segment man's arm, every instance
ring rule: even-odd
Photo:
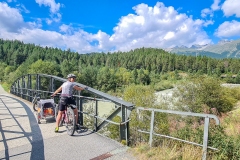
[[[79,87],[75,85],[73,88],[76,90],[81,91],[86,89],[87,87],[84,88],[80,87]]]
[[[61,86],[51,95],[54,96],[61,91],[62,91],[62,86]]]

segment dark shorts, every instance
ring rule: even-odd
[[[66,110],[66,108],[67,104],[71,104],[76,105],[76,103],[74,99],[72,98],[74,97],[61,97],[60,101],[58,102],[60,103],[59,106],[59,110],[62,111]],[[72,109],[74,109],[73,107]]]

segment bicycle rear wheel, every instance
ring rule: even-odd
[[[67,116],[66,114],[67,121],[65,125],[66,125],[66,127],[68,135],[72,136],[73,135],[75,131],[75,127],[76,123],[74,112],[71,108],[72,107],[67,107]]]
[[[37,111],[38,105],[37,107],[37,102],[36,100],[33,104],[33,110],[36,111]]]

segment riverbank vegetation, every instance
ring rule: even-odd
[[[128,88],[126,90],[127,100],[132,101],[143,107],[150,106],[153,108],[164,109],[171,104],[173,110],[209,114],[214,114],[220,119],[220,126],[216,125],[216,121],[211,118],[209,128],[208,146],[217,149],[217,150],[208,149],[207,155],[207,159],[240,159],[240,122],[239,118],[240,112],[240,88],[230,88],[222,86],[220,80],[210,77],[195,76],[188,78],[177,85],[176,86],[173,92],[173,96],[166,99],[164,103],[157,105],[151,102],[146,104],[147,100],[145,99],[153,99],[151,97],[154,93],[145,92],[143,101],[139,102],[143,93],[142,91],[140,95],[132,94],[130,97]],[[162,137],[154,136],[153,140],[152,147],[149,146],[149,135],[145,133],[140,133],[139,130],[150,131],[151,113],[145,111],[137,115],[132,113],[130,125],[131,125],[131,140],[133,148],[130,150],[140,159],[145,159],[149,160],[160,159],[174,159],[193,160],[202,158],[202,147]],[[155,112],[154,133],[173,137],[187,141],[203,144],[204,122],[204,118],[180,116]]]

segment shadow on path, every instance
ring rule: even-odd
[[[26,137],[31,144],[32,146],[31,155],[30,159],[33,160],[43,160],[45,159],[44,152],[44,144],[42,134],[40,129],[38,125],[37,126],[37,122],[33,113],[27,105],[23,102],[13,97],[4,95],[0,95],[0,100],[2,96],[3,97],[6,97],[14,100],[18,102],[25,110],[28,116],[29,121],[31,129],[31,133],[25,132],[23,128],[16,118],[15,115],[13,115],[10,109],[2,99],[2,101],[12,118],[17,124],[20,128],[24,137]],[[3,138],[3,142],[5,149],[5,156],[6,160],[8,160],[10,156],[9,155],[7,141],[4,135],[4,131],[1,127],[2,126],[1,123],[0,123],[1,134]],[[32,139],[29,138],[32,137]],[[23,152],[22,154],[24,154]]]

